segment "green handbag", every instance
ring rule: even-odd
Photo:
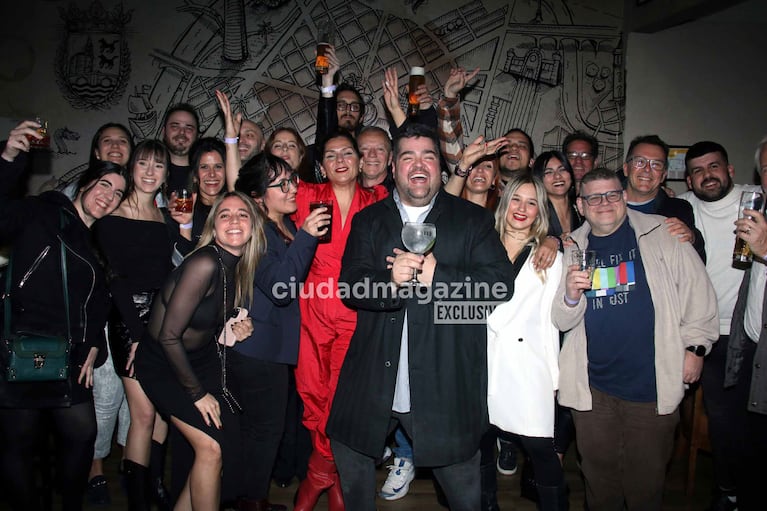
[[[71,343],[66,254],[66,250],[62,239],[61,241],[61,258],[62,280],[67,328],[67,336],[59,336],[21,332],[10,334],[11,310],[11,288],[13,256],[11,256],[7,269],[6,286],[4,304],[4,319],[3,338],[5,342],[7,351],[5,373],[6,382],[38,382],[67,380],[69,376]]]

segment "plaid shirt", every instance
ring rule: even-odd
[[[463,147],[463,131],[460,116],[460,102],[459,98],[447,98],[443,97],[438,103],[437,107],[438,123],[438,134],[440,141],[440,148],[443,156],[451,172],[453,172],[459,161],[462,155]]]

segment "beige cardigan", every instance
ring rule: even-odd
[[[665,217],[643,214],[628,209],[629,223],[635,232],[655,312],[655,359],[657,398],[657,413],[661,415],[673,413],[684,396],[683,365],[686,346],[703,345],[708,352],[719,335],[719,328],[716,296],[701,260],[690,243],[681,243],[666,230]],[[564,301],[567,267],[566,265],[552,307],[552,320],[559,329],[566,332],[560,358],[559,403],[581,411],[591,410],[592,404],[588,375],[587,347],[584,317],[587,301],[584,296],[575,307],[569,307]],[[585,223],[571,234],[576,244],[566,249],[565,261],[569,261],[572,249],[587,247],[590,225]],[[632,328],[628,322],[626,328]]]

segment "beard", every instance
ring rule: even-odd
[[[176,156],[184,156],[188,155],[191,145],[189,139],[184,137],[177,137],[173,139],[166,141],[166,145],[171,153]]]
[[[727,174],[726,182],[722,183],[718,178],[708,178],[701,183],[701,189],[699,190],[693,189],[694,195],[705,202],[715,202],[721,199],[727,195],[733,187],[733,182],[731,176]],[[706,183],[711,181],[715,181],[721,184],[719,188],[712,190],[707,190],[703,188]]]

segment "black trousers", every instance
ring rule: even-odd
[[[705,360],[701,380],[705,410],[708,417],[709,433],[713,456],[715,481],[719,489],[735,494],[738,487],[739,474],[747,447],[745,440],[746,436],[747,405],[751,371],[750,363],[744,363],[738,383],[734,387],[724,388],[724,378],[729,336],[723,334],[718,340]]]
[[[331,438],[331,444],[340,478],[346,509],[357,511],[375,511],[376,488],[375,459],[352,449],[346,445]],[[475,511],[479,508],[481,500],[480,479],[480,453],[478,444],[476,453],[468,460],[441,467],[432,467],[433,473],[445,493],[451,511]],[[412,426],[410,414],[393,413],[390,432],[396,428],[400,423],[407,434],[411,436]]]
[[[244,485],[241,495],[248,498],[258,500],[267,498],[273,468],[284,429],[288,394],[289,365],[263,361],[229,350],[227,353],[228,377],[243,409],[240,419],[241,436],[242,440]]]
[[[0,436],[2,443],[0,450],[0,480],[12,511],[36,511],[41,509],[41,496],[35,484],[35,457],[44,453],[40,451],[47,448],[47,438],[52,430],[55,443],[55,463],[56,485],[62,496],[62,507],[64,511],[78,511],[82,509],[88,475],[93,455],[97,428],[94,408],[92,400],[67,407],[40,409],[0,409]]]
[[[285,417],[285,426],[275,462],[272,475],[274,479],[287,482],[295,477],[302,481],[306,476],[308,460],[312,451],[311,437],[309,432],[302,423],[303,411],[303,403],[296,389],[294,366],[289,369],[287,407]]]

